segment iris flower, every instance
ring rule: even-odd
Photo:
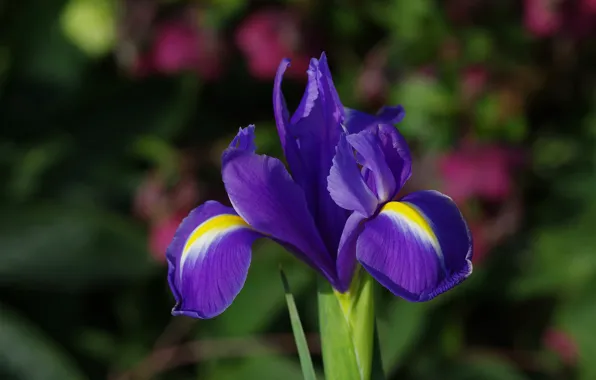
[[[232,208],[210,200],[193,210],[180,225],[167,251],[169,283],[176,301],[172,314],[201,318],[210,318],[224,312],[244,286],[251,259],[251,245],[259,238],[272,239],[316,270],[340,293],[348,292],[355,272],[361,267],[393,294],[414,302],[429,300],[462,282],[472,271],[472,245],[470,232],[458,208],[450,198],[436,191],[418,191],[397,199],[397,195],[412,173],[412,161],[408,145],[394,125],[402,120],[405,114],[402,106],[383,107],[376,116],[343,107],[334,86],[325,54],[319,59],[311,59],[306,90],[296,111],[290,117],[281,89],[282,76],[290,63],[282,60],[276,75],[273,92],[274,116],[288,168],[278,159],[255,153],[255,129],[252,125],[240,130],[222,156],[222,177]]]

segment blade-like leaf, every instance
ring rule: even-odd
[[[78,291],[92,287],[141,278],[151,273],[153,267],[146,251],[145,235],[134,225],[120,215],[95,209],[69,208],[57,204],[41,205],[24,208],[4,210],[0,218],[0,245],[3,249],[0,253],[0,283],[7,284],[15,283],[29,287],[68,289],[70,291]]]
[[[308,289],[310,285],[312,270],[297,260],[277,244],[264,240],[253,245],[253,257],[251,267],[251,273],[248,277],[243,289],[227,311],[215,319],[201,321],[204,326],[203,334],[209,336],[210,331],[227,336],[243,336],[266,331],[268,326],[286,310],[285,299],[279,296],[279,278],[276,272],[281,262],[284,268],[284,272],[292,286],[293,295],[297,297]]]
[[[326,379],[331,380],[353,380],[384,379],[378,347],[373,347],[378,343],[374,336],[375,332],[373,290],[373,282],[371,277],[363,271],[357,271],[349,291],[342,294],[333,290],[329,283],[323,280],[319,282],[318,300],[319,306],[319,319],[321,334],[323,359]]]
[[[306,338],[300,319],[297,308],[284,271],[280,268],[280,272],[286,299],[291,321],[291,323],[298,351],[303,375],[306,380],[316,380],[316,376],[309,350]]]
[[[83,380],[84,376],[60,347],[55,344],[32,324],[7,309],[4,305],[0,305],[0,368],[8,371],[11,379],[34,380]]]

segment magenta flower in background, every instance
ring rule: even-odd
[[[149,235],[149,246],[150,252],[155,261],[160,262],[165,262],[165,253],[170,243],[174,237],[178,227],[186,215],[186,213],[176,213],[178,214],[168,215],[163,218],[158,220],[151,224]]]
[[[520,160],[519,154],[511,150],[495,146],[484,146],[471,143],[466,143],[458,150],[449,153],[441,157],[438,164],[441,177],[443,181],[443,188],[446,194],[453,198],[456,203],[464,202],[470,198],[479,197],[490,200],[497,201],[506,199],[511,193],[513,187],[512,178],[512,169]]]
[[[489,78],[489,72],[484,66],[480,65],[476,65],[465,68],[462,74],[462,95],[466,100],[470,100],[476,98],[484,89],[488,82]]]
[[[162,176],[157,172],[152,172],[137,189],[134,200],[134,215],[149,223],[149,233],[148,248],[154,259],[159,262],[164,262],[166,249],[173,238],[177,228],[188,212],[194,208],[199,201],[201,192],[197,181],[187,173],[182,173],[182,178],[173,188],[167,189]]]
[[[356,83],[356,94],[358,98],[368,103],[377,103],[384,104],[390,87],[388,64],[389,63],[388,50],[386,46],[380,45],[370,51],[365,58],[363,66]]]
[[[246,57],[251,74],[260,79],[269,79],[275,76],[279,62],[285,57],[291,57],[294,63],[288,70],[289,76],[302,76],[308,67],[308,56],[301,54],[303,42],[298,18],[291,12],[284,10],[266,9],[255,12],[245,19],[236,31],[236,42],[239,48]]]
[[[524,0],[524,23],[527,29],[533,34],[538,37],[547,37],[552,35],[558,31],[562,24],[562,14],[558,8],[562,0]]]
[[[568,365],[575,365],[578,359],[579,351],[576,341],[567,332],[554,328],[548,328],[543,335],[543,343],[547,348],[556,353],[563,362]]]
[[[203,318],[215,317],[226,309],[243,287],[251,260],[251,246],[256,239],[268,238],[278,242],[317,271],[339,292],[346,292],[359,265],[394,294],[411,301],[427,301],[448,290],[468,277],[472,270],[472,244],[469,229],[452,199],[436,191],[418,191],[396,200],[397,194],[411,175],[411,155],[405,140],[393,125],[403,119],[404,113],[402,106],[385,107],[375,116],[343,107],[335,89],[324,53],[319,60],[312,59],[309,66],[307,87],[301,102],[292,116],[287,110],[281,88],[282,77],[289,65],[289,60],[283,60],[277,72],[273,90],[274,111],[279,137],[290,171],[278,159],[255,153],[254,126],[241,129],[222,156],[222,177],[232,208],[211,200],[193,210],[181,224],[167,251],[169,283],[176,301],[172,314]]]
[[[205,79],[210,80],[217,79],[221,72],[222,64],[222,49],[219,37],[214,30],[200,27],[182,18],[167,21],[157,26],[151,46],[148,52],[138,58],[135,69],[137,74],[142,76],[154,73],[159,73],[168,75],[175,74],[185,71],[195,72]]]
[[[595,14],[596,14],[596,0],[581,0],[581,6],[582,10],[588,13]]]

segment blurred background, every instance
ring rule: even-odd
[[[280,262],[286,270],[320,370],[314,273],[274,244],[258,243],[246,286],[228,312],[213,320],[197,321],[169,316],[173,301],[166,283],[165,249],[182,217],[208,198],[227,203],[219,171],[220,153],[241,126],[256,123],[259,152],[281,156],[272,113],[272,79],[282,57],[294,60],[283,85],[291,109],[296,106],[304,90],[308,58],[327,51],[336,86],[345,105],[374,113],[382,105],[404,104],[408,115],[399,126],[415,154],[414,174],[406,190],[439,189],[454,198],[468,219],[475,240],[474,275],[461,286],[429,303],[410,304],[380,289],[377,304],[384,364],[390,379],[518,380],[525,379],[596,379],[596,171],[596,0],[402,0],[338,1],[288,0],[272,2],[235,0],[187,1],[124,0],[0,0],[0,378],[9,380],[302,379],[278,271]]]

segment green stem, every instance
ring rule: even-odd
[[[327,380],[377,380],[384,379],[375,328],[374,311],[373,280],[365,271],[358,269],[355,274],[354,279],[348,292],[340,293],[332,289],[327,281],[320,279],[318,289],[319,319],[325,375]]]

